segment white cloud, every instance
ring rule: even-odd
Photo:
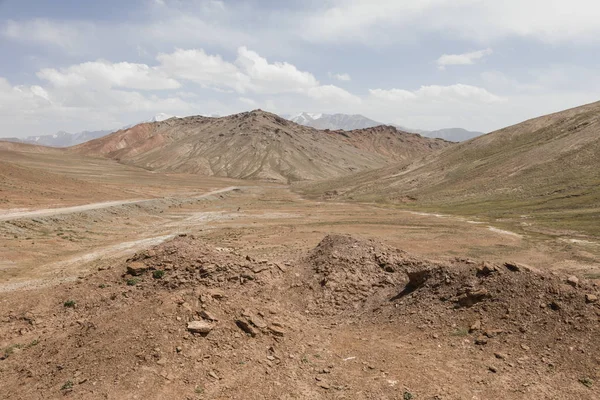
[[[269,63],[266,58],[261,57],[259,54],[243,46],[238,49],[238,56],[236,60],[236,64],[250,80],[250,86],[254,92],[264,93],[300,92],[318,86],[318,81],[311,73],[298,70],[295,66],[286,62],[279,62]]]
[[[188,50],[178,49],[170,54],[159,54],[157,58],[161,65],[161,70],[172,76],[194,82],[206,87],[224,87],[234,89],[238,92],[243,93],[245,92],[249,83],[249,79],[241,73],[235,65],[226,61],[219,55],[209,55],[202,49],[194,49]]]
[[[441,32],[447,37],[454,37],[483,42],[515,36],[520,37],[530,37],[548,42],[595,41],[600,31],[600,4],[595,0],[507,0],[494,2],[478,0],[432,0],[410,1],[386,0],[331,0],[325,9],[317,9],[307,19],[298,22],[298,34],[307,39],[316,42],[330,41],[339,42],[361,42],[375,44],[383,39],[390,41],[404,40],[406,36],[421,32]]]
[[[416,98],[416,94],[413,92],[401,89],[370,89],[369,92],[373,97],[388,101],[399,101],[411,99]]]
[[[445,54],[438,58],[436,62],[438,64],[438,68],[442,70],[449,65],[472,65],[477,60],[481,59],[486,56],[492,54],[492,49],[488,48],[486,49],[472,52],[461,54],[450,54],[452,55]]]
[[[317,100],[324,103],[331,103],[341,105],[356,104],[360,104],[361,100],[359,97],[352,94],[343,89],[333,85],[324,85],[311,88],[307,91],[308,96]]]
[[[252,107],[256,107],[258,104],[256,101],[250,98],[244,97],[239,97],[238,100],[245,104],[246,104]]]
[[[178,82],[157,69],[144,64],[137,64],[125,62],[117,63],[112,63],[104,61],[98,61],[94,62],[88,62],[71,66],[60,70],[49,68],[40,70],[37,75],[40,79],[45,80],[56,87],[93,87],[91,88],[104,87],[109,88],[116,87],[143,90],[177,89],[181,86]]]
[[[249,93],[262,94],[295,94],[304,95],[327,103],[335,101],[353,103],[360,102],[360,98],[334,85],[321,85],[314,75],[309,72],[299,70],[296,66],[286,62],[270,62],[256,52],[243,46],[238,48],[236,60],[232,63],[225,60],[219,55],[209,55],[203,49],[183,50],[179,49],[170,54],[159,54],[158,59],[161,65],[159,69],[178,79],[191,81],[218,91],[226,92],[232,90],[240,94]]]
[[[351,76],[347,73],[339,73],[337,74],[328,74],[332,77],[340,81],[351,81]]]
[[[447,86],[434,85],[422,86],[417,91],[409,91],[401,89],[373,89],[369,90],[370,95],[375,98],[387,101],[414,101],[456,101],[480,103],[492,103],[504,101],[502,97],[497,96],[482,88],[474,86],[462,84],[455,84]]]
[[[26,21],[20,22],[8,20],[2,28],[1,32],[4,37],[17,41],[30,42],[35,42],[43,44],[56,46],[67,49],[73,48],[77,40],[80,27],[72,24],[60,24],[50,20],[44,19],[33,19]]]

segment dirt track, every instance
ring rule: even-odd
[[[50,217],[49,216],[68,214],[108,208],[130,204],[139,204],[156,200],[156,198],[152,199],[143,199],[123,200],[102,202],[70,207],[43,209],[24,211],[21,210],[13,212],[9,210],[0,211],[0,221],[8,221],[23,218]],[[209,196],[226,192],[233,190],[238,188],[233,186],[213,191],[194,197],[196,199],[201,199]]]
[[[597,399],[596,386],[586,387],[579,379],[598,379],[591,352],[597,343],[568,329],[555,349],[536,348],[544,328],[532,327],[525,333],[505,325],[507,321],[488,311],[495,303],[467,311],[453,311],[435,295],[410,298],[414,308],[401,309],[408,300],[390,303],[388,297],[401,291],[407,280],[403,271],[367,276],[362,268],[388,260],[395,248],[444,263],[459,259],[477,264],[484,260],[500,265],[509,259],[543,272],[576,271],[580,279],[600,273],[600,264],[594,246],[536,237],[517,236],[490,229],[490,223],[407,212],[370,205],[307,201],[283,186],[227,187],[206,194],[147,200],[140,204],[128,204],[0,222],[0,248],[5,256],[0,265],[2,275],[0,347],[11,353],[0,365],[0,376],[6,384],[0,391],[3,398],[135,398],[134,392],[145,398],[228,399],[296,398],[327,399],[403,399],[406,393],[417,399],[512,398]],[[565,296],[562,310],[581,309],[561,313],[561,329],[590,323],[581,332],[594,332],[594,306],[585,304],[583,288],[574,304]],[[334,243],[319,257],[311,255],[327,234],[349,234],[374,241],[372,245]],[[127,266],[140,262],[166,270],[164,286],[148,275],[123,277]],[[203,310],[215,315],[214,330],[205,337],[187,333],[187,321],[200,319]],[[259,312],[268,325],[253,338],[244,334],[235,321],[256,317]],[[490,336],[500,327],[507,332],[488,339],[486,345],[474,344],[483,333],[466,333],[478,314]],[[553,309],[528,306],[511,310],[542,310],[532,318],[554,318]],[[178,234],[196,235],[198,241],[173,245],[169,238]],[[562,275],[550,278],[561,293],[570,293]],[[314,269],[318,265],[336,266],[339,259],[349,260],[342,269]],[[269,332],[272,322],[282,325],[283,337]],[[224,291],[225,298],[202,297],[217,289]],[[382,256],[370,265],[370,245]],[[63,305],[72,299],[78,304],[71,310]],[[512,296],[499,293],[497,298],[512,302]],[[124,262],[136,251],[138,261]],[[568,357],[571,346],[579,358]],[[494,284],[489,290],[511,286]]]

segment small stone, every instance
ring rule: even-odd
[[[498,359],[505,360],[507,357],[507,355],[503,353],[497,352],[493,354],[495,355],[494,356]]]
[[[212,370],[208,372],[208,375],[213,378],[217,380],[219,380],[220,379],[218,375],[217,375],[215,371]]]
[[[176,348],[176,352],[178,353],[182,352],[182,348],[179,346],[177,347]]]
[[[267,323],[260,317],[256,315],[252,314],[250,314],[250,316],[248,318],[249,322],[253,325],[260,329],[264,329],[267,328]]]
[[[285,335],[285,331],[280,327],[275,325],[271,325],[269,328],[269,330],[273,335],[282,337]]]
[[[567,283],[572,286],[575,287],[577,287],[579,283],[579,279],[575,276],[569,276],[567,279]]]
[[[497,267],[489,265],[489,264],[484,262],[481,266],[477,267],[477,271],[476,275],[479,277],[492,275],[491,274],[498,271]]]
[[[127,273],[133,276],[137,276],[141,275],[146,272],[149,268],[144,264],[140,262],[131,262],[127,267]]]
[[[524,344],[520,344],[522,345],[520,346],[523,350],[528,351],[530,350],[530,347]]]
[[[330,385],[325,382],[318,382],[317,385],[318,386],[326,390],[330,389]]]
[[[493,338],[503,333],[503,330],[497,329],[493,329],[495,330],[488,330],[484,332],[484,335],[488,337],[489,338]]]
[[[521,269],[519,265],[517,263],[513,262],[507,262],[503,265],[510,271],[515,272],[519,272]]]
[[[192,321],[188,323],[187,327],[188,331],[193,332],[191,333],[207,334],[213,329],[213,325],[205,321]]]
[[[497,371],[498,371],[496,367],[492,366],[488,366],[489,371],[491,371],[493,373],[497,373]]]
[[[598,300],[598,296],[597,296],[593,294],[587,294],[585,295],[586,303],[596,303]]]
[[[209,289],[209,294],[212,298],[219,299],[223,299],[225,296],[224,292],[222,290],[218,289],[211,289],[210,291]]]
[[[237,326],[243,331],[248,334],[252,337],[255,337],[257,333],[255,329],[246,321],[241,319],[239,319],[235,321]]]
[[[205,310],[201,310],[199,313],[201,317],[207,320],[212,321],[218,321],[218,319],[211,313]]]
[[[166,359],[162,358],[160,359],[155,363],[158,365],[163,366],[167,364]]]
[[[549,305],[549,306],[552,310],[557,311],[561,309],[562,307],[560,303],[556,301],[552,301]]]
[[[479,337],[475,339],[475,344],[478,345],[486,345],[488,342],[487,338],[483,336],[479,336]]]
[[[481,325],[481,320],[477,320],[472,324],[471,325],[469,329],[469,333],[472,333],[481,330],[482,324]]]

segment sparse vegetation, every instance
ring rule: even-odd
[[[405,391],[403,395],[403,400],[410,400],[414,399],[414,395],[411,393],[407,391]]]
[[[133,286],[137,285],[137,284],[139,280],[136,278],[131,278],[126,281],[127,286]]]
[[[64,304],[63,304],[65,308],[74,308],[76,305],[76,301],[72,300],[69,300],[65,301]]]
[[[154,279],[162,279],[164,276],[165,275],[165,271],[163,270],[155,270],[152,275]]]
[[[579,381],[581,383],[585,386],[589,388],[591,388],[593,385],[593,380],[588,377],[582,377],[584,378],[580,378]]]
[[[73,382],[69,380],[65,382],[61,388],[61,390],[68,390],[72,389],[74,384],[73,383]]]
[[[3,354],[4,354],[4,358],[8,358],[9,356],[13,354],[15,349],[21,349],[23,345],[17,344],[13,345],[12,345],[4,349]]]

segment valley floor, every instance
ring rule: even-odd
[[[600,310],[592,303],[585,309],[597,318],[580,326],[596,336],[585,339],[567,329],[555,347],[534,348],[544,331],[505,330],[507,337],[495,338],[492,332],[484,345],[475,343],[480,335],[468,331],[477,318],[490,328],[503,324],[480,308],[456,311],[455,321],[431,316],[426,307],[390,315],[405,302],[368,306],[352,299],[361,291],[352,286],[335,304],[309,303],[298,290],[318,293],[318,285],[309,284],[311,270],[307,258],[327,235],[340,234],[403,250],[430,263],[495,264],[514,263],[551,281],[573,273],[582,281],[581,290],[597,291],[594,280],[600,278],[600,243],[563,238],[530,237],[480,220],[399,210],[369,204],[321,202],[304,199],[285,186],[177,176],[180,187],[164,176],[150,181],[151,193],[143,193],[140,182],[122,185],[134,195],[100,199],[103,203],[82,200],[15,210],[16,202],[0,213],[0,346],[5,354],[0,361],[0,398],[22,399],[75,398],[133,399],[137,398],[236,399],[300,398],[363,399],[546,399],[599,398],[600,372],[598,321]],[[172,271],[209,268],[202,279],[211,279],[210,267],[222,272],[211,281],[175,280],[173,285],[160,286],[149,276],[126,276],[127,259],[136,253],[149,263],[158,251],[167,279]],[[190,264],[184,267],[169,259],[170,243],[177,243],[182,234],[195,237],[187,246],[214,267]],[[215,314],[214,329],[205,337],[187,332],[186,321],[199,319],[203,311]],[[253,318],[267,323],[251,323],[257,337],[247,335],[236,321]],[[400,292],[407,282],[403,273],[381,290]],[[228,276],[226,271],[248,267],[252,273]],[[570,315],[571,325],[578,326],[578,315]],[[566,360],[570,350],[579,364]],[[378,299],[377,284],[368,293]]]

